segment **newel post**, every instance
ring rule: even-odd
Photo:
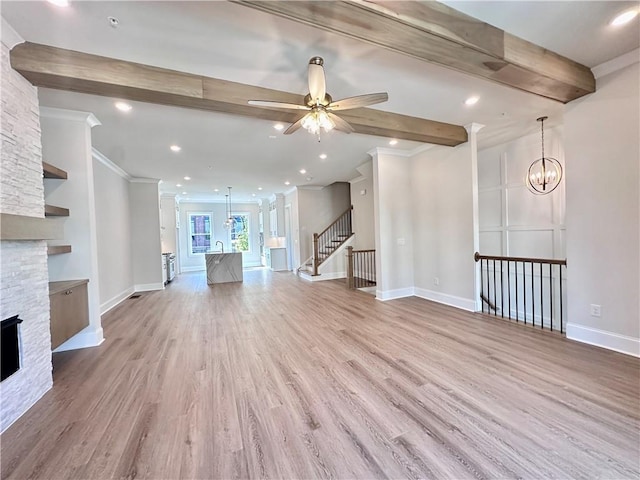
[[[347,246],[347,286],[350,290],[354,288],[354,282],[353,261],[353,246]]]
[[[318,275],[318,270],[319,250],[319,246],[318,235],[317,233],[313,233],[313,275],[316,276]]]

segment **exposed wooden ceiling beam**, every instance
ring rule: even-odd
[[[36,86],[79,92],[159,104],[214,111],[274,121],[293,123],[301,116],[299,112],[251,106],[246,102],[251,99],[261,99],[303,104],[303,96],[295,94],[145,65],[27,42],[14,47],[11,52],[11,66]],[[351,124],[357,133],[409,140],[448,146],[454,146],[467,141],[467,131],[460,126],[366,108],[340,112],[340,116]]]
[[[414,57],[565,103],[595,91],[595,79],[589,68],[476,19],[438,2],[430,1],[289,1],[231,0],[237,3],[292,20],[373,44]]]

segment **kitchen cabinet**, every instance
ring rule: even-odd
[[[50,325],[52,349],[56,348],[89,325],[88,297],[87,292],[87,279],[78,280],[49,282],[50,312]]]
[[[287,266],[286,247],[279,247],[269,248],[268,246],[265,250],[265,254],[266,266],[275,271],[284,271],[288,270]]]

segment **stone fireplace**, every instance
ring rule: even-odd
[[[47,245],[45,240],[0,240],[0,318],[7,319],[18,315],[22,321],[19,326],[20,368],[0,383],[0,430],[4,431],[52,387],[51,343],[50,339],[47,252]],[[15,42],[5,39],[15,33],[3,20],[2,31],[2,58],[1,98],[2,104],[0,174],[0,213],[44,218],[41,141],[37,89],[10,67],[9,50]]]

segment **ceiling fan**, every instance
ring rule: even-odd
[[[324,61],[321,57],[315,56],[310,59],[308,67],[308,73],[309,93],[305,96],[303,105],[263,100],[249,100],[248,104],[257,106],[295,110],[304,110],[308,112],[285,130],[283,134],[291,134],[303,127],[311,133],[319,136],[321,129],[327,132],[334,128],[345,133],[350,133],[354,131],[350,124],[332,112],[363,107],[387,101],[389,95],[385,92],[361,95],[345,98],[334,102],[331,97],[326,91],[326,85],[323,65]]]

